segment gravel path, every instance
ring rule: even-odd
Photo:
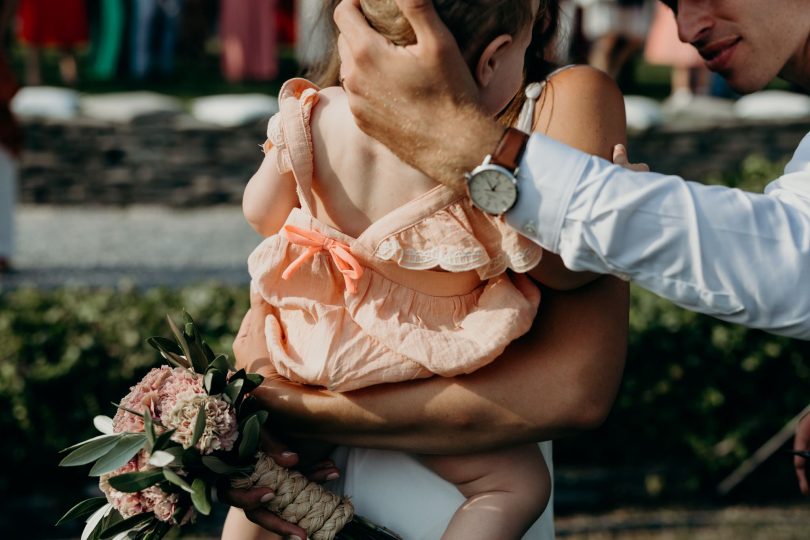
[[[0,278],[0,286],[9,287],[31,284],[40,287],[52,287],[66,285],[115,285],[124,279],[141,286],[178,286],[206,280],[214,280],[235,284],[247,284],[246,258],[261,239],[245,222],[239,207],[226,206],[189,210],[147,206],[120,208],[100,207],[94,208],[21,206],[17,215],[17,240],[18,252],[14,260],[16,272]]]

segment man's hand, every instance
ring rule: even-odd
[[[455,189],[463,190],[463,174],[471,170],[483,160],[484,156],[494,150],[503,130],[491,119],[485,117],[477,108],[478,88],[454,38],[438,16],[431,0],[396,0],[399,7],[414,29],[417,43],[403,47],[396,46],[371,28],[361,12],[358,0],[343,0],[335,10],[334,19],[340,31],[338,47],[341,58],[341,79],[358,126],[369,135],[383,143],[402,159],[426,174]]]
[[[810,451],[810,413],[806,413],[800,420],[797,426],[794,442],[794,451]],[[796,455],[794,458],[794,464],[801,492],[805,495],[810,495],[810,484],[808,480],[806,465],[808,460],[804,457]]]
[[[613,163],[626,169],[638,172],[649,172],[650,170],[649,166],[645,163],[630,163],[627,150],[625,146],[621,144],[614,145],[613,154]]]

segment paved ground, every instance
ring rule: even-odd
[[[121,208],[100,207],[96,208],[21,206],[17,215],[17,235],[18,253],[14,261],[17,272],[0,278],[0,286],[13,287],[28,283],[43,287],[54,287],[66,284],[113,285],[129,279],[140,286],[166,285],[175,286],[211,279],[237,284],[247,283],[246,258],[260,239],[244,221],[239,206],[226,206],[189,210],[144,206]]]

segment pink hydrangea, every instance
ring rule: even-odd
[[[139,465],[140,454],[133,458],[126,464],[112,473],[106,474],[101,476],[99,482],[99,486],[101,490],[105,495],[109,503],[125,518],[126,518],[149,511],[145,505],[140,493],[126,493],[118,491],[110,486],[108,480],[111,477],[130,472],[136,472],[140,470]]]
[[[140,414],[147,410],[155,421],[155,429],[159,432],[169,429],[177,429],[172,439],[189,448],[200,407],[204,405],[206,420],[203,432],[196,446],[205,455],[219,450],[228,451],[232,449],[238,437],[237,418],[233,407],[218,397],[207,395],[203,385],[203,377],[188,369],[165,366],[161,366],[150,371],[121,401],[121,406]],[[123,473],[155,469],[148,462],[149,455],[143,450],[121,468],[100,478],[100,487],[113,507],[125,518],[151,511],[159,520],[176,524],[175,518],[181,498],[177,493],[166,493],[155,485],[136,493],[122,493],[109,486],[109,478]],[[139,433],[144,431],[144,422],[141,416],[119,408],[113,420],[113,431]],[[196,516],[193,506],[189,505],[179,524],[185,524]],[[184,475],[183,471],[175,470],[179,474]]]
[[[174,516],[177,511],[180,501],[179,495],[175,493],[166,493],[156,486],[151,486],[136,493],[125,493],[114,489],[109,483],[109,478],[130,472],[145,471],[155,468],[148,464],[148,455],[143,450],[125,465],[114,472],[100,476],[99,487],[113,507],[125,518],[148,512],[154,513],[158,520],[177,525],[183,525],[197,517],[193,506],[189,505],[189,509],[184,514],[179,523],[175,520]],[[182,477],[186,474],[181,470],[176,470]]]
[[[187,369],[165,366],[153,369],[137,384],[130,389],[130,393],[121,400],[121,406],[139,413],[149,410],[152,417],[156,419],[160,418],[165,410],[172,410],[179,394],[189,392],[205,396],[206,393],[202,383],[202,376],[198,375]],[[114,432],[140,432],[144,430],[143,419],[139,416],[119,408],[113,420]]]

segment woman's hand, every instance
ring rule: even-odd
[[[219,497],[222,502],[236,508],[242,509],[247,519],[253,523],[271,532],[287,537],[297,537],[303,539],[307,537],[306,531],[294,524],[285,521],[265,508],[266,503],[270,501],[275,495],[271,490],[264,488],[249,489],[245,490],[232,488],[228,485],[221,485],[218,490]],[[295,468],[299,463],[299,455],[291,451],[266,431],[262,432],[262,450],[280,465],[290,468]],[[302,468],[302,472],[313,482],[322,482],[338,478],[339,472],[331,460],[326,459]]]
[[[800,419],[797,427],[794,442],[794,451],[810,451],[810,411]],[[804,457],[796,455],[794,458],[794,464],[799,485],[801,492],[805,495],[810,495],[810,484],[808,480],[806,465],[808,460]]]
[[[417,43],[403,47],[396,46],[371,28],[360,10],[359,0],[343,0],[333,15],[340,32],[338,47],[341,59],[341,79],[358,126],[366,133],[384,144],[403,160],[451,188],[463,190],[463,174],[478,165],[486,155],[494,150],[503,131],[494,120],[484,116],[476,107],[478,88],[453,36],[438,16],[431,0],[397,0],[397,4],[414,29]]]

